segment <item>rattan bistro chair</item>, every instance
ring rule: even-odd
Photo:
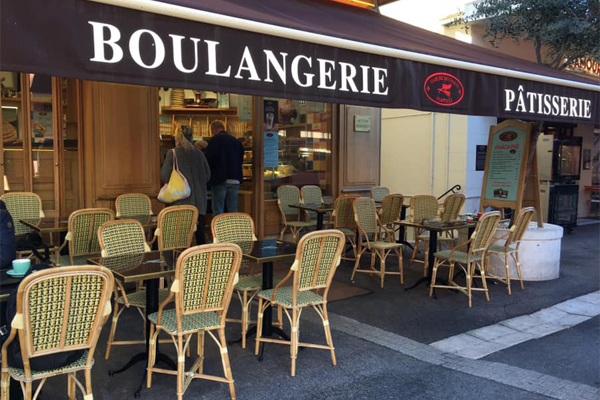
[[[90,255],[101,251],[98,238],[98,229],[103,223],[114,220],[115,216],[113,210],[102,208],[89,208],[75,211],[70,214],[68,224],[68,231],[63,244],[60,249],[64,248],[68,243],[69,255],[61,255],[57,261],[55,256],[52,262],[58,266],[73,265],[85,265]]]
[[[301,213],[299,209],[289,206],[297,204],[301,203],[300,196],[300,191],[297,186],[289,185],[282,185],[277,188],[277,203],[281,214],[283,225],[279,239],[282,240],[287,229],[289,228],[292,234],[293,241],[297,242],[300,231],[305,228],[310,228],[316,226],[316,222],[310,221],[301,221]]]
[[[416,195],[411,197],[410,206],[411,211],[410,220],[412,222],[419,222],[423,220],[435,219],[438,214],[438,209],[439,205],[436,197],[431,195]],[[409,263],[409,267],[412,267],[412,263],[423,263],[424,267],[424,276],[426,276],[428,267],[428,243],[429,237],[423,229],[414,228],[414,246]],[[424,243],[424,250],[425,254],[423,260],[416,259],[420,243]]]
[[[356,222],[354,218],[353,201],[361,197],[357,195],[344,195],[337,197],[334,203],[333,220],[334,226],[333,224],[334,229],[340,230],[346,237],[346,239],[351,243],[354,258],[351,260],[356,260],[356,239],[357,231]]]
[[[216,216],[211,223],[211,229],[214,243],[234,243],[240,246],[249,242],[256,241],[254,222],[250,215],[243,213],[226,213]],[[242,338],[242,348],[246,349],[246,335],[250,322],[251,304],[257,293],[262,287],[262,274],[251,274],[241,276],[236,284],[234,289],[238,296],[242,307],[241,320],[228,319],[228,321],[241,322]],[[242,259],[242,266],[246,266],[249,263]]]
[[[34,230],[20,222],[21,219],[37,219],[45,217],[42,207],[42,200],[38,194],[30,192],[11,192],[3,194],[0,198],[6,205],[8,211],[11,215],[14,222],[15,231],[15,235],[19,236],[34,232]]]
[[[322,195],[322,191],[320,187],[315,185],[305,185],[300,189],[301,199],[302,203],[307,204],[323,204],[324,202]],[[308,216],[310,221],[316,221],[317,216],[315,212],[305,212]],[[324,216],[325,224],[330,224],[332,223],[330,214],[327,212]]]
[[[19,285],[16,304],[16,314],[11,324],[11,334],[2,347],[1,400],[8,400],[10,378],[20,382],[25,400],[34,400],[38,395],[47,378],[64,374],[68,375],[68,395],[70,399],[75,399],[76,384],[83,393],[85,400],[93,400],[91,371],[93,363],[93,357],[101,329],[111,312],[110,298],[113,288],[113,275],[108,269],[97,266],[70,266],[44,270],[29,275]],[[83,355],[77,360],[68,365],[54,370],[38,371],[30,369],[30,360],[35,357],[44,355],[48,356],[72,350],[84,350]],[[23,369],[8,365],[8,347],[18,334]],[[85,378],[85,388],[75,375],[83,370]],[[34,381],[40,381],[37,390],[33,392]]]
[[[457,289],[467,295],[469,307],[472,307],[472,291],[485,291],[486,301],[489,301],[489,295],[486,280],[486,276],[484,263],[486,258],[486,252],[492,240],[500,219],[500,212],[494,211],[483,214],[479,220],[471,237],[469,240],[456,246],[451,250],[445,250],[434,253],[435,258],[431,280],[430,291],[430,298],[433,294],[433,290],[436,288]],[[436,284],[437,269],[442,266],[449,267],[448,285]],[[466,286],[461,286],[454,282],[454,271],[456,264],[465,272],[466,278]],[[480,275],[476,277],[481,279],[483,288],[472,288],[472,282],[476,270],[479,270]],[[465,251],[457,250],[462,247],[466,247]]]
[[[146,194],[138,193],[131,193],[129,194],[124,194],[117,197],[115,201],[116,213],[116,217],[122,217],[146,215],[152,215],[152,206],[151,199]]]
[[[177,375],[177,399],[181,400],[191,381],[198,378],[229,383],[231,398],[235,399],[234,383],[229,362],[225,332],[226,316],[239,270],[242,254],[241,249],[235,244],[218,243],[193,247],[183,252],[177,261],[174,281],[171,287],[169,297],[160,305],[158,312],[150,314],[148,318],[152,321],[147,378],[147,388],[151,387],[153,372]],[[154,367],[157,340],[160,332],[166,333],[173,339],[178,355],[177,370],[168,370]],[[204,335],[206,331],[219,347],[225,377],[203,374],[204,354]],[[189,370],[185,372],[185,354],[194,333],[197,333],[197,349],[198,357]],[[175,304],[174,308],[164,309],[174,298]],[[214,335],[213,331],[217,331],[219,338]]]
[[[382,202],[383,200],[390,192],[389,188],[382,186],[375,186],[370,189],[371,198],[376,202]]]
[[[98,234],[102,257],[111,260],[111,264],[115,260],[124,262],[123,268],[133,266],[136,259],[141,260],[141,256],[144,252],[151,251],[145,240],[144,230],[141,223],[135,220],[124,219],[111,221],[104,223],[99,229]],[[106,360],[110,355],[110,351],[113,345],[125,345],[146,343],[144,340],[126,341],[115,341],[114,338],[119,318],[124,309],[132,306],[136,308],[143,319],[144,313],[146,295],[144,290],[139,290],[132,293],[127,293],[121,282],[117,280],[114,292],[115,298],[112,322],[105,355]],[[159,301],[166,299],[168,295],[168,290],[159,290]],[[112,268],[122,268],[118,265],[111,265]],[[130,258],[123,256],[131,256]],[[123,305],[120,309],[119,305]]]
[[[267,342],[291,345],[291,375],[295,377],[296,369],[296,360],[299,347],[307,347],[330,350],[333,365],[336,365],[336,361],[327,312],[327,296],[335,271],[341,260],[341,256],[345,243],[344,235],[339,230],[322,230],[309,233],[302,237],[297,248],[295,261],[284,279],[272,289],[261,291],[259,295],[259,312],[255,350],[258,356],[260,342]],[[261,337],[264,311],[271,305],[283,306],[291,327],[291,341]],[[303,309],[311,305],[323,321],[327,345],[321,345],[299,342],[299,320]],[[292,286],[284,286],[291,279]],[[322,295],[318,294],[319,290],[323,290]]]
[[[384,236],[390,238],[394,236],[391,232],[387,232],[387,228],[381,225],[376,211],[375,202],[371,199],[362,197],[355,200],[353,204],[355,219],[359,233],[359,240],[357,246],[357,256],[351,278],[352,282],[356,273],[367,273],[379,275],[381,282],[381,287],[384,288],[384,280],[386,274],[400,275],[400,283],[403,284],[403,262],[402,249],[403,245],[392,241],[385,240]],[[399,265],[399,272],[386,271],[385,266],[385,260],[392,251],[397,254]],[[361,256],[367,251],[371,251],[371,264],[368,270],[359,268]],[[380,267],[379,271],[374,268],[376,255],[380,260]],[[363,235],[365,239],[365,243],[363,243]]]
[[[524,287],[520,265],[519,256],[519,248],[524,235],[535,213],[535,208],[528,207],[521,210],[518,215],[513,226],[510,229],[503,245],[492,244],[489,248],[487,253],[486,268],[486,273],[488,277],[502,282],[506,284],[509,295],[511,295],[511,282],[509,268],[509,255],[513,258],[520,283],[521,289],[524,289]],[[488,270],[489,266],[489,257],[493,254],[504,259],[505,273],[505,278],[490,274]]]
[[[381,208],[379,212],[379,218],[381,226],[385,227],[385,230],[382,230],[381,234],[383,235],[392,234],[387,238],[391,241],[395,241],[395,229],[393,223],[399,219],[404,201],[404,196],[400,194],[391,194],[384,197]]]

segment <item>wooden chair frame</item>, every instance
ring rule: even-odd
[[[114,339],[119,318],[124,310],[133,306],[138,312],[145,322],[145,316],[143,310],[145,306],[130,304],[126,290],[122,283],[117,279],[114,288],[114,297],[113,316],[105,353],[105,359],[109,358],[111,349],[113,345],[145,344],[145,340],[114,341]],[[122,219],[120,220],[115,220],[104,223],[98,230],[98,237],[102,253],[102,257],[111,256],[107,248],[103,233],[109,226],[116,225],[133,224],[138,227],[145,241],[145,235],[143,226],[139,221],[132,219]],[[149,252],[150,248],[144,240],[144,251]],[[123,307],[119,307],[119,302],[117,301],[121,296],[123,300]],[[167,292],[163,292],[164,297]]]
[[[122,205],[120,204],[120,200],[129,197],[134,197],[143,198],[147,201],[149,209],[149,211],[148,215],[152,215],[152,203],[150,198],[148,195],[141,193],[130,193],[126,194],[123,194],[118,196],[115,200],[116,217],[125,217],[129,215],[123,215],[121,211],[123,211],[121,209]]]
[[[219,243],[198,246],[188,249],[181,254],[177,261],[175,276],[168,298],[159,306],[156,323],[151,324],[149,357],[147,371],[147,387],[151,388],[153,372],[176,375],[177,379],[177,392],[178,400],[182,400],[184,394],[193,379],[204,379],[221,382],[228,383],[232,400],[235,399],[235,388],[229,361],[225,331],[226,316],[241,262],[242,252],[238,245],[233,244]],[[233,255],[232,265],[220,306],[210,308],[206,306],[206,295],[209,283],[212,254],[220,251],[231,251]],[[156,341],[161,330],[172,337],[178,356],[177,371],[155,367],[156,347]],[[203,374],[204,352],[204,335],[205,331],[214,340],[220,350],[225,377]],[[181,318],[186,315],[209,311],[215,311],[221,319],[219,325],[213,327],[184,332],[182,326]],[[184,276],[184,264],[191,257],[203,253],[208,253],[208,264],[205,282],[185,281]],[[185,311],[183,289],[187,284],[196,285],[203,284],[205,294],[203,303],[200,308]],[[177,324],[177,332],[173,334],[161,326],[163,312],[165,307],[175,299],[175,305]],[[198,356],[189,371],[185,372],[185,356],[191,339],[194,333],[197,333]],[[219,338],[212,333],[216,330]]]
[[[519,249],[524,235],[536,211],[534,207],[528,207],[522,209],[519,213],[513,225],[505,236],[506,240],[503,246],[503,251],[496,250],[495,246],[490,246],[487,252],[486,269],[486,273],[489,278],[499,281],[507,285],[508,294],[511,295],[511,281],[509,267],[509,256],[513,258],[520,283],[521,290],[525,289],[520,266],[519,253]],[[501,277],[496,275],[490,274],[489,269],[489,257],[493,254],[504,260],[505,273],[505,277]]]
[[[476,226],[474,231],[469,240],[454,247],[450,252],[449,257],[435,257],[429,294],[431,298],[435,288],[456,289],[468,296],[469,309],[472,305],[472,291],[483,291],[486,297],[486,301],[489,301],[489,293],[486,280],[485,264],[488,248],[493,238],[492,238],[500,220],[500,211],[494,211],[483,214]],[[438,267],[449,267],[448,285],[436,284],[437,271]],[[466,278],[466,287],[461,286],[454,282],[454,271],[456,264],[464,271]],[[456,251],[463,247],[468,248],[465,262],[452,261],[453,256]],[[481,279],[483,288],[473,287],[472,283],[476,270],[479,270],[480,274],[477,278]],[[487,223],[492,223],[486,231],[482,227]],[[480,256],[478,261],[474,256]],[[491,218],[491,222],[486,221]],[[479,235],[484,235],[481,239]]]
[[[103,267],[85,265],[87,266],[75,266],[59,267],[36,272],[26,277],[19,285],[17,294],[16,315],[11,324],[12,328],[9,337],[2,347],[1,400],[8,400],[9,392],[9,381],[11,377],[20,383],[25,400],[35,400],[49,377],[68,374],[68,395],[70,399],[75,400],[76,385],[82,392],[85,399],[93,399],[91,373],[94,353],[101,330],[111,313],[110,298],[113,289],[114,279],[111,271]],[[67,278],[66,287],[63,319],[59,346],[37,351],[33,348],[33,336],[29,303],[30,293],[33,288],[42,282],[57,278]],[[71,285],[74,277],[79,277],[83,275],[100,277],[103,285],[93,320],[85,343],[66,346],[66,338],[71,307]],[[72,350],[87,350],[87,357],[83,365],[60,370],[46,371],[33,375],[30,365],[30,359],[36,356],[49,355]],[[8,347],[18,333],[24,376],[15,375],[10,369],[8,363]],[[85,386],[77,379],[76,373],[83,370],[85,377]],[[34,381],[40,381],[37,390],[33,393],[33,385]]]
[[[437,217],[439,209],[438,199],[432,195],[416,195],[411,197],[410,204],[411,213],[410,218],[410,222],[418,222],[423,219],[432,219]],[[409,262],[409,269],[413,263],[423,263],[423,276],[427,276],[428,264],[428,240],[422,240],[421,236],[424,235],[425,230],[418,228],[414,228],[414,247]],[[435,206],[430,209],[423,210],[417,207],[418,203],[424,201],[429,201],[432,205],[435,201]],[[424,244],[424,259],[420,260],[416,258],[419,250],[419,246],[422,241]]]
[[[384,283],[385,275],[399,275],[401,286],[403,283],[403,259],[402,250],[403,244],[397,243],[388,239],[393,237],[393,233],[388,231],[386,227],[381,224],[376,208],[374,200],[362,197],[355,200],[353,204],[353,208],[358,231],[357,256],[351,278],[353,282],[356,272],[361,273],[375,274],[379,276],[381,288],[384,288]],[[361,218],[356,206],[360,202],[370,202],[374,216],[376,225],[374,231],[371,231],[360,222]],[[393,250],[396,254],[399,262],[399,271],[386,271],[385,264],[386,259]],[[371,262],[369,270],[359,269],[361,256],[367,251],[371,251]],[[376,270],[374,266],[376,255],[380,260],[380,269]],[[373,235],[373,240],[369,240],[369,235]],[[363,244],[363,236],[364,236],[367,244]],[[388,237],[387,241],[384,237]]]
[[[301,203],[300,190],[297,186],[291,185],[282,185],[277,188],[277,203],[281,216],[283,225],[282,229],[280,233],[279,240],[282,240],[286,230],[290,227],[290,231],[292,234],[292,240],[297,243],[300,232],[304,228],[309,228],[315,226],[317,222],[303,221],[301,219],[302,214],[301,210],[297,209],[293,212],[297,211],[298,221],[288,221],[288,215],[296,215],[294,214],[286,214],[283,208],[284,206],[281,201],[282,196],[280,195],[282,191],[287,190],[291,188],[298,191],[298,203]]]
[[[299,347],[306,347],[329,350],[332,358],[332,364],[337,365],[327,311],[327,297],[335,271],[340,262],[345,243],[345,235],[338,230],[331,230],[322,230],[308,233],[301,238],[297,248],[295,260],[287,275],[274,288],[270,299],[259,295],[259,312],[255,350],[255,354],[258,355],[260,343],[276,343],[290,345],[291,361],[291,375],[296,376],[296,361]],[[291,326],[291,340],[285,340],[260,337],[262,334],[263,314],[270,305],[283,307]],[[299,342],[299,323],[302,310],[308,307],[313,307],[322,320],[326,338],[327,345]],[[300,279],[301,278],[305,244],[311,240],[320,238],[321,242],[317,258],[311,286],[300,289]],[[325,284],[321,285],[316,284],[323,251],[324,240],[329,237],[335,237],[339,240]],[[296,300],[300,291],[315,291],[323,290],[322,301],[315,302],[299,306]],[[292,306],[276,302],[277,293],[292,276]]]
[[[76,252],[74,236],[77,236],[75,222],[76,218],[80,216],[90,214],[94,216],[101,214],[107,214],[109,217],[109,221],[113,221],[115,218],[115,214],[111,209],[105,208],[87,208],[74,211],[70,214],[68,222],[68,232],[62,245],[58,249],[56,256],[56,260],[57,266],[60,266],[60,251],[68,245],[69,251],[70,265],[76,265],[74,257],[93,254],[96,252]],[[94,221],[92,220],[90,229],[88,233],[88,240],[91,240],[93,225],[94,227]]]

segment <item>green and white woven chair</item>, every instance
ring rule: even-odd
[[[382,202],[383,200],[390,192],[389,188],[382,186],[375,186],[373,187],[372,187],[370,192],[371,196],[372,199],[376,202]]]
[[[389,233],[393,236],[386,238],[390,241],[395,241],[395,228],[393,223],[398,220],[399,220],[404,202],[404,196],[400,194],[391,194],[384,197],[379,214],[380,224],[387,229],[380,232],[384,235]]]
[[[381,288],[384,288],[384,280],[386,274],[400,275],[400,284],[403,284],[403,262],[402,249],[403,245],[384,238],[392,238],[393,234],[387,230],[385,226],[381,225],[376,209],[374,200],[368,198],[362,197],[355,200],[353,204],[354,214],[356,223],[359,233],[359,240],[357,246],[357,256],[351,278],[352,282],[356,273],[364,273],[375,274],[379,276],[381,281]],[[399,272],[386,271],[385,266],[386,259],[392,251],[397,254],[399,265]],[[360,269],[360,260],[363,254],[369,250],[371,253],[371,262],[369,270]],[[380,269],[376,270],[374,266],[376,255],[380,260]],[[364,236],[365,242],[362,241]]]
[[[42,207],[42,200],[38,194],[30,192],[12,192],[3,194],[0,198],[6,205],[8,211],[11,215],[14,222],[15,231],[15,235],[19,236],[34,232],[34,230],[20,222],[21,219],[30,219],[35,220],[45,217]]]
[[[361,197],[357,195],[344,195],[337,197],[334,203],[334,210],[332,214],[333,220],[333,225],[334,229],[340,230],[345,236],[352,246],[353,256],[352,260],[356,260],[356,241],[357,229],[354,217],[353,202],[356,199]]]
[[[146,194],[136,193],[131,193],[129,194],[124,194],[117,197],[115,201],[116,213],[117,217],[139,216],[146,215],[152,215],[152,206],[151,199]]]
[[[243,213],[224,213],[213,218],[211,224],[211,229],[214,243],[233,243],[240,246],[244,246],[251,242],[256,241],[254,221],[250,215]],[[246,349],[246,335],[249,324],[254,322],[250,320],[251,310],[251,304],[257,293],[262,287],[262,274],[252,274],[250,270],[250,274],[240,276],[239,280],[236,284],[234,289],[240,301],[242,307],[241,320],[228,319],[229,322],[240,322],[242,333],[242,348]],[[242,259],[242,267],[248,267],[248,263]]]
[[[301,201],[304,204],[313,204],[315,205],[324,203],[322,195],[322,191],[320,187],[315,185],[305,185],[300,189]],[[306,213],[308,221],[316,221],[317,217],[316,213],[308,211]],[[328,212],[324,216],[325,225],[331,224],[331,216]]]
[[[296,376],[296,361],[299,347],[306,347],[329,350],[331,354],[332,364],[336,366],[336,360],[327,311],[327,297],[335,271],[341,260],[341,256],[345,243],[345,238],[342,232],[335,230],[322,230],[309,233],[303,236],[298,245],[294,262],[285,278],[272,289],[261,291],[259,295],[259,310],[255,351],[258,356],[260,343],[268,342],[291,345],[291,375]],[[271,305],[283,307],[291,326],[291,340],[281,340],[261,337],[264,311]],[[303,308],[313,307],[322,320],[325,332],[327,345],[322,345],[299,342],[299,321]],[[291,286],[283,286],[289,284],[291,279]],[[317,293],[322,290],[322,294]]]
[[[435,288],[456,289],[467,295],[468,299],[469,309],[472,305],[472,291],[485,291],[486,301],[489,301],[489,294],[487,286],[485,268],[486,252],[491,243],[500,219],[500,212],[494,211],[483,214],[479,220],[471,237],[468,241],[460,244],[450,250],[444,250],[434,253],[435,258],[431,280],[430,291],[430,298]],[[436,284],[437,270],[441,267],[449,267],[448,281],[448,285]],[[454,271],[456,264],[464,271],[466,278],[466,286],[460,286],[454,280]],[[472,281],[474,277],[480,278],[482,282],[482,288],[472,288]],[[476,270],[479,270],[480,276],[475,276]],[[457,249],[466,247],[465,251]]]
[[[419,222],[423,220],[431,220],[437,218],[439,205],[436,197],[432,195],[416,195],[411,197],[410,207],[411,211],[410,220],[412,222]],[[429,236],[424,229],[414,228],[414,246],[409,263],[409,269],[413,263],[422,263],[424,267],[423,276],[427,276],[428,262],[428,246]],[[420,260],[416,258],[421,243],[423,243],[424,251],[424,259]]]
[[[102,208],[89,208],[75,211],[70,214],[68,224],[68,231],[61,249],[68,245],[69,255],[60,255],[58,260],[54,256],[53,263],[58,266],[73,265],[85,265],[90,255],[101,252],[98,236],[98,229],[103,223],[114,220],[115,216],[113,210]]]
[[[9,382],[11,377],[20,383],[25,400],[35,400],[47,379],[54,376],[68,374],[68,395],[70,399],[75,399],[76,384],[81,390],[85,400],[93,400],[91,370],[94,362],[93,356],[102,327],[110,315],[111,311],[110,299],[114,281],[112,273],[107,268],[96,266],[69,266],[44,270],[32,274],[23,279],[18,288],[16,306],[16,314],[11,323],[11,332],[2,349],[1,398],[5,400],[9,399]],[[30,359],[40,356],[47,356],[73,350],[83,350],[83,355],[77,360],[66,366],[53,370],[40,371],[30,369]],[[23,362],[23,368],[11,366],[8,361],[8,347],[14,340],[18,334],[20,351]],[[85,374],[85,388],[75,375],[81,371]],[[35,381],[40,381],[37,389],[33,392],[33,386]]]
[[[158,215],[157,220],[157,227],[154,233],[154,238],[152,242],[156,241],[160,252],[186,249],[190,247],[193,239],[194,233],[197,229],[198,211],[195,206],[187,205],[173,206],[164,208]]]
[[[283,185],[278,187],[277,192],[277,203],[281,214],[283,225],[279,239],[282,240],[287,229],[289,228],[292,234],[292,238],[294,242],[297,242],[300,233],[302,229],[314,227],[316,226],[316,221],[302,221],[301,219],[302,215],[299,209],[289,206],[301,203],[300,195],[300,191],[296,186],[290,185]]]
[[[145,240],[144,230],[140,222],[126,219],[106,222],[100,226],[98,234],[102,257],[111,261],[110,267],[115,269],[131,267],[137,259],[141,260],[143,253],[151,250]],[[106,360],[110,355],[110,350],[113,345],[145,344],[145,340],[125,341],[115,341],[114,338],[119,318],[123,310],[132,306],[136,308],[143,319],[146,295],[144,290],[138,290],[132,293],[127,293],[121,282],[117,280],[114,291],[115,298],[112,322],[105,355]],[[166,299],[169,290],[159,290],[159,301]],[[113,265],[115,261],[121,261],[123,266]]]
[[[513,258],[522,291],[524,287],[521,270],[519,256],[519,249],[525,233],[534,215],[535,211],[535,207],[527,207],[520,211],[513,225],[510,229],[506,237],[504,244],[498,244],[492,243],[487,252],[486,269],[486,273],[488,277],[497,280],[506,284],[510,296],[511,294],[511,281],[509,267],[509,256]],[[492,254],[504,259],[505,273],[505,278],[489,274],[489,258]]]
[[[147,387],[151,388],[153,372],[177,375],[177,399],[181,400],[191,381],[197,378],[229,383],[231,398],[235,399],[234,382],[229,361],[225,331],[226,317],[239,269],[242,256],[241,249],[237,245],[220,243],[193,247],[183,252],[177,261],[174,281],[171,287],[169,297],[160,305],[158,312],[148,315],[151,322],[151,335],[147,373]],[[169,370],[155,367],[156,342],[161,331],[172,337],[178,355],[177,370]],[[219,348],[225,377],[203,374],[204,356],[204,338],[207,332]],[[185,372],[185,353],[195,332],[197,336],[197,358],[189,370]],[[174,308],[164,309],[173,299],[175,303]],[[218,340],[213,332],[218,333]]]

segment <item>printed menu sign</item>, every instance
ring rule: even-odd
[[[490,143],[488,149],[486,175],[484,197],[487,200],[497,200],[509,202],[515,202],[519,193],[521,172],[524,167],[527,134],[525,130],[520,129],[515,126],[507,126],[496,132],[491,134]]]
[[[279,152],[278,143],[278,132],[272,131],[265,131],[263,136],[264,152],[264,168],[278,168],[279,160],[278,156]]]

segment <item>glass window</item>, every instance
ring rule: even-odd
[[[321,187],[324,196],[330,196],[332,192],[331,187],[332,170],[331,165],[332,133],[332,105],[328,103],[266,98],[263,101],[263,128],[265,199],[270,200],[276,198],[276,191],[279,186],[289,184],[300,187],[306,185],[316,185]]]
[[[21,83],[21,74],[12,72],[0,72],[2,103],[1,112],[4,161],[4,191],[27,191],[24,170],[24,154],[23,150],[24,130]]]

